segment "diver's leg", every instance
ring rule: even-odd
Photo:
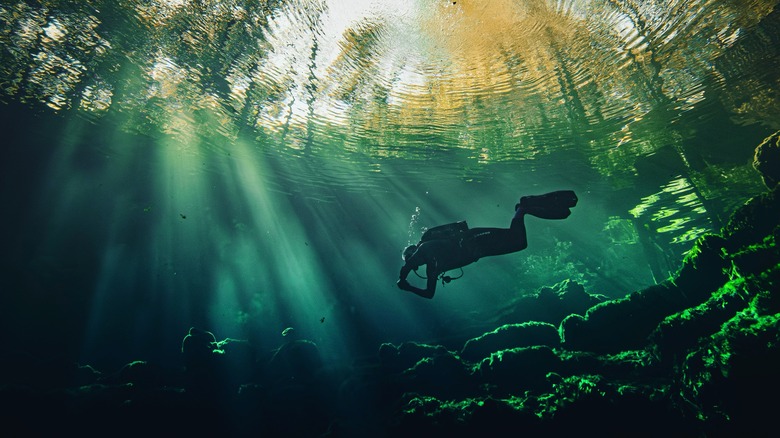
[[[524,213],[518,210],[513,218],[509,229],[503,228],[474,228],[469,230],[469,237],[464,240],[464,246],[470,249],[477,258],[488,256],[500,255],[520,251],[527,247],[527,237],[524,222]]]
[[[514,240],[523,247],[520,249],[525,249],[527,246],[527,237],[526,230],[524,222],[524,217],[526,213],[521,209],[518,208],[515,213],[511,221],[510,225],[510,229],[513,235],[513,240]]]

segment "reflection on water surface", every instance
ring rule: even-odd
[[[1,7],[3,27],[3,92],[7,98],[43,102],[55,110],[75,109],[99,117],[109,112],[123,112],[129,129],[178,133],[198,126],[202,134],[232,138],[248,126],[291,149],[331,148],[377,156],[425,156],[429,149],[464,148],[469,159],[485,162],[528,159],[568,145],[585,151],[598,166],[630,167],[623,155],[647,154],[666,145],[683,142],[691,133],[679,126],[688,112],[716,107],[737,123],[776,123],[769,112],[776,111],[776,19],[772,14],[776,1],[727,2],[531,1],[452,2],[336,1],[130,1],[118,3],[94,0],[86,2],[48,1],[37,7],[20,2]]]

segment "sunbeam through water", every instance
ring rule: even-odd
[[[234,435],[399,436],[419,425],[434,435],[497,416],[496,424],[540,421],[537,431],[563,431],[552,418],[571,388],[605,395],[630,373],[610,375],[606,368],[643,367],[635,393],[659,395],[681,413],[682,431],[715,432],[730,404],[690,389],[717,373],[698,369],[682,358],[707,358],[724,345],[698,350],[697,343],[716,342],[731,317],[761,314],[761,309],[742,312],[735,302],[759,306],[777,283],[772,229],[753,241],[741,236],[739,227],[772,218],[773,181],[756,146],[770,150],[780,125],[780,16],[776,1],[472,0],[160,0],[8,1],[0,4],[0,96],[4,143],[0,177],[2,260],[0,318],[7,350],[0,389],[5,400],[19,401],[17,390],[68,389],[68,401],[31,394],[14,414],[25,419],[39,405],[59,413],[78,411],[70,425],[91,416],[94,399],[79,406],[78,396],[160,386],[156,396],[122,393],[108,418],[126,420],[146,412],[148,400],[159,395],[176,410],[196,399],[207,411],[218,404]],[[526,214],[528,248],[451,270],[430,301],[398,288],[403,250],[435,226],[466,220],[469,227],[508,228],[522,196],[572,189],[579,201],[563,221]],[[669,334],[716,307],[730,317],[678,336],[690,348],[670,353]],[[600,317],[610,336],[636,336],[641,341],[594,345]],[[66,383],[29,383],[41,374],[71,377]],[[497,367],[510,363],[507,375],[529,375],[528,380],[506,383]],[[426,285],[424,268],[409,273],[408,282]],[[516,329],[508,344],[482,346]],[[684,276],[697,269],[713,269],[694,281]],[[763,267],[748,275],[746,259]],[[549,339],[526,334],[545,329]],[[77,371],[53,372],[74,363]],[[615,360],[619,367],[591,365]],[[314,413],[300,422],[299,410]]]

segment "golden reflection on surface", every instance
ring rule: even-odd
[[[414,1],[300,0],[285,2],[222,0],[133,0],[119,5],[101,0],[79,3],[48,1],[34,7],[22,2],[0,6],[1,92],[8,98],[43,103],[58,112],[76,108],[99,116],[117,108],[129,115],[129,129],[176,132],[173,120],[198,118],[196,125],[205,132],[226,133],[230,139],[244,126],[277,139],[296,151],[337,142],[342,150],[377,156],[414,155],[435,147],[469,149],[477,162],[527,159],[540,151],[568,144],[591,151],[594,165],[621,158],[615,148],[651,149],[667,142],[663,134],[652,134],[655,125],[667,125],[716,98],[739,122],[776,124],[780,110],[777,75],[759,68],[778,55],[772,51],[770,30],[759,26],[777,4],[777,0],[757,0],[739,3],[688,0],[639,2],[627,1]]]

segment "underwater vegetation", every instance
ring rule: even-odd
[[[569,279],[508,304],[495,318],[495,328],[479,336],[439,345],[412,342],[378,344],[376,356],[351,358],[347,367],[324,362],[314,341],[294,337],[271,351],[260,351],[244,340],[221,339],[205,329],[195,328],[183,335],[181,364],[133,361],[118,370],[106,370],[24,354],[24,346],[7,346],[0,372],[0,422],[22,436],[80,435],[307,436],[485,436],[492,433],[554,436],[586,433],[604,436],[768,436],[773,429],[776,403],[766,401],[780,390],[776,373],[780,366],[780,252],[779,131],[756,148],[754,167],[760,172],[768,189],[737,209],[719,233],[699,237],[676,274],[662,283],[611,300]]]

